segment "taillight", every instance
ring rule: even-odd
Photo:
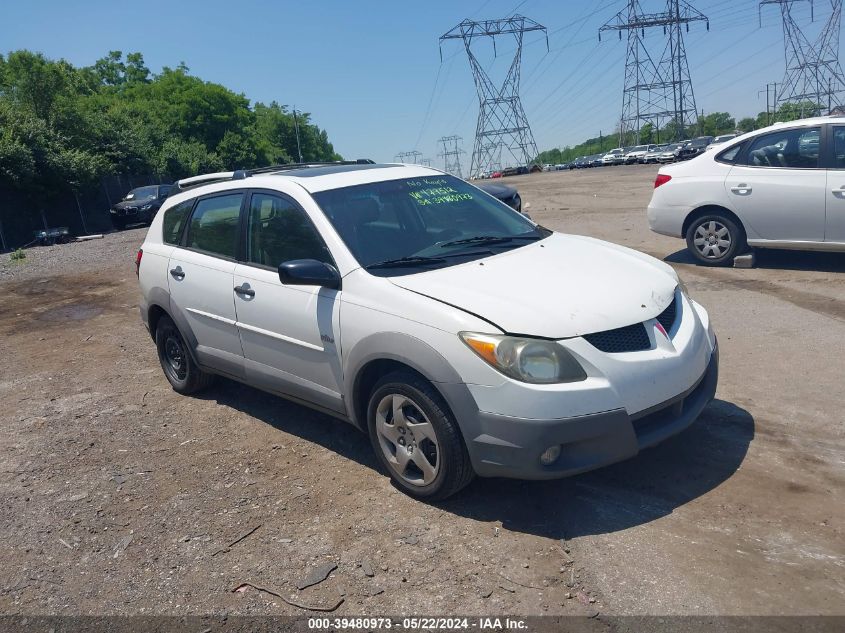
[[[143,254],[143,249],[139,249],[137,252],[135,260],[136,272],[136,276],[139,276],[139,271],[142,258]]]
[[[673,178],[667,174],[658,174],[655,180],[654,185],[655,189],[668,182]]]

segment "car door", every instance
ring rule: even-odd
[[[234,272],[236,312],[248,381],[257,386],[299,398],[337,412],[345,411],[341,395],[342,375],[340,359],[340,334],[339,327],[340,291],[316,286],[284,285],[279,278],[278,267],[282,262],[301,259],[315,259],[333,264],[329,250],[305,212],[293,199],[275,192],[253,191],[246,212],[246,253]]]
[[[832,126],[832,156],[827,173],[826,211],[825,241],[845,243],[845,126]]]
[[[781,129],[752,138],[725,180],[726,193],[729,205],[739,216],[746,228],[750,240],[795,241],[820,242],[824,240],[825,220],[825,197],[827,175],[820,163],[820,127],[797,127]]]
[[[241,192],[226,192],[198,198],[179,246],[172,251],[168,266],[168,281],[172,307],[177,314],[183,328],[187,326],[189,332],[183,332],[194,347],[199,363],[238,377],[243,377],[243,353],[236,322],[234,287],[234,275],[240,235],[240,215],[245,193]]]

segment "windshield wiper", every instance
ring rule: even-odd
[[[410,256],[396,259],[387,260],[371,264],[365,267],[365,269],[372,269],[417,266],[420,265],[445,263],[446,259],[438,257]]]
[[[537,240],[542,239],[542,236],[536,235],[517,235],[515,236],[477,236],[445,242],[439,245],[441,248],[458,245],[484,245],[508,242],[518,240]]]

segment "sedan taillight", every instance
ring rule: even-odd
[[[135,260],[136,272],[136,276],[139,276],[139,271],[142,258],[143,254],[143,249],[139,249],[137,252]]]
[[[667,174],[658,174],[655,180],[654,185],[655,189],[668,182],[673,178]]]

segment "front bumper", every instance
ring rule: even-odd
[[[689,427],[715,395],[718,380],[719,348],[715,346],[704,374],[687,390],[666,401],[632,416],[622,409],[562,419],[524,419],[483,412],[478,414],[479,433],[468,439],[467,446],[476,474],[486,477],[507,477],[525,479],[552,479],[570,476],[628,459]],[[561,455],[552,465],[540,465],[539,456],[552,445],[561,445]]]

